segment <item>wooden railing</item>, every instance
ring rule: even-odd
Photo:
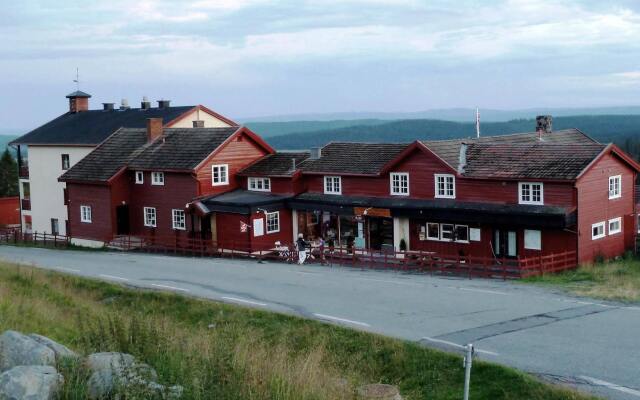
[[[322,248],[312,247],[304,263],[348,266],[364,269],[379,269],[410,270],[433,274],[506,279],[522,278],[541,275],[577,268],[577,256],[575,250],[541,256],[522,258],[504,258],[465,256],[428,251],[378,251],[369,249],[326,246]],[[250,248],[236,241],[225,241],[213,242],[212,240],[185,236],[170,236],[151,235],[147,236],[121,236],[104,240],[105,247],[117,250],[205,257],[251,258],[259,260],[273,260],[292,263],[298,262],[299,254],[291,244],[283,244],[258,248]],[[0,232],[0,243],[28,243],[58,248],[70,246],[70,238],[66,236],[36,233],[30,234],[23,234],[19,231]]]

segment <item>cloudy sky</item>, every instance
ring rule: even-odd
[[[640,0],[299,0],[295,1],[243,0],[81,0],[5,1],[0,9],[0,117],[4,127],[30,128],[66,111],[66,93],[73,91],[76,66],[80,69],[81,89],[93,94],[92,107],[99,107],[101,102],[119,102],[122,97],[137,105],[143,94],[154,100],[164,97],[178,105],[201,103],[232,117],[343,111],[416,111],[435,108],[463,107],[506,108],[626,105],[640,105]]]

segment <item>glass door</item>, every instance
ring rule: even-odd
[[[512,230],[495,229],[493,237],[493,248],[495,256],[500,257],[505,257],[514,258],[518,256],[517,236],[517,232]]]

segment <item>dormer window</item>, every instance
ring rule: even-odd
[[[543,183],[519,182],[519,204],[540,205],[544,205],[543,188]]]
[[[409,196],[409,173],[390,173],[390,191],[391,195]]]
[[[270,184],[270,178],[258,177],[249,177],[248,180],[248,189],[252,191],[258,191],[269,192],[271,191]]]
[[[618,176],[613,176],[609,177],[609,199],[613,199],[620,198],[621,196],[621,175],[616,175]]]
[[[228,185],[229,183],[228,168],[228,164],[219,164],[217,165],[212,165],[212,186]]]
[[[135,174],[135,183],[138,184],[143,184],[144,182],[144,172],[142,171],[136,171]]]
[[[455,199],[455,176],[450,174],[435,174],[435,198],[446,198]]]
[[[164,173],[162,172],[152,172],[151,175],[152,178],[151,183],[153,185],[164,185],[165,182],[164,177]]]
[[[324,193],[327,194],[341,194],[341,177],[339,176],[325,176],[324,179]]]

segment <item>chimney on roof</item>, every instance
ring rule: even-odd
[[[467,149],[468,145],[464,142],[460,144],[459,156],[458,173],[462,174],[465,170],[467,162]]]
[[[123,98],[121,101],[120,110],[128,110],[130,107],[128,103],[128,100]]]
[[[148,118],[146,126],[147,130],[147,142],[152,142],[163,135],[163,118]]]
[[[143,96],[143,98],[141,104],[141,109],[143,110],[147,110],[151,108],[151,104],[148,100],[147,96]]]
[[[72,113],[84,112],[89,110],[89,99],[91,95],[78,90],[66,96],[69,100],[69,112]]]
[[[113,111],[114,109],[114,103],[102,103],[103,105],[103,111]]]
[[[320,147],[314,147],[310,149],[310,155],[309,159],[314,160],[321,158],[322,153]]]
[[[169,108],[170,106],[170,100],[158,100],[158,108],[162,109]]]

